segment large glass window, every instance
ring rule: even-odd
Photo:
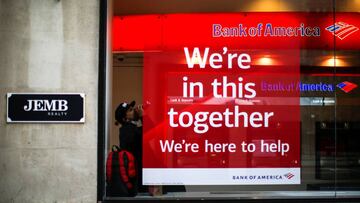
[[[111,90],[107,98],[112,105],[107,116],[109,130],[104,151],[106,177],[106,198],[113,199],[135,198],[140,199],[158,198],[229,199],[245,197],[254,198],[301,198],[305,197],[322,198],[349,197],[359,196],[360,179],[359,116],[359,50],[360,3],[351,0],[291,1],[228,1],[204,0],[192,2],[178,1],[113,0],[112,39],[112,65],[109,69],[111,80],[107,83]]]

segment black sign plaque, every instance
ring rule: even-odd
[[[7,123],[85,123],[85,94],[81,93],[7,93]]]

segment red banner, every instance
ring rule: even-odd
[[[144,184],[297,184],[300,180],[300,117],[299,92],[296,88],[292,90],[287,88],[277,91],[269,89],[263,91],[261,84],[276,86],[280,81],[285,84],[297,84],[299,80],[299,48],[295,47],[282,50],[268,50],[266,51],[282,59],[281,64],[265,66],[257,65],[256,57],[266,50],[229,50],[226,46],[220,49],[209,47],[185,47],[178,51],[145,52],[144,63],[143,99],[148,104],[145,110],[143,148]],[[274,179],[250,180],[246,182],[237,180],[237,176],[247,176],[251,174],[257,176],[274,176]],[[186,178],[195,171],[199,173],[198,177]],[[294,177],[287,179],[284,175],[290,172]],[[217,173],[217,179],[212,179],[212,173]]]
[[[113,33],[113,50],[126,52],[131,51],[144,51],[143,93],[144,109],[143,160],[143,183],[149,185],[178,185],[271,184],[300,184],[300,94],[299,67],[300,49],[333,49],[335,44],[337,49],[356,49],[359,45],[359,14],[355,13],[314,13],[286,13],[193,14],[146,15],[114,17]]]
[[[296,38],[300,38],[297,42],[302,49],[334,49],[334,42],[337,49],[357,49],[360,45],[360,13],[328,13],[274,12],[254,12],[250,13],[220,14],[178,14],[154,15],[116,16],[113,20],[113,51],[138,51],[161,50],[176,50],[181,48],[185,44],[188,46],[210,46],[220,48],[225,44],[230,48],[284,48]],[[334,25],[334,29],[330,28]]]

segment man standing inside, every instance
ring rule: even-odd
[[[135,100],[130,103],[125,102],[120,104],[117,108],[115,112],[115,118],[118,124],[120,124],[119,132],[120,148],[126,150],[130,152],[134,155],[137,173],[137,178],[138,192],[149,192],[146,186],[142,185],[142,116],[143,110],[141,105],[135,106]]]

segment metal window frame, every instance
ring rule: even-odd
[[[100,0],[99,19],[99,59],[98,64],[99,68],[98,77],[98,143],[97,157],[98,159],[97,168],[97,202],[114,202],[135,201],[156,202],[160,200],[164,200],[180,202],[199,200],[206,200],[206,202],[215,202],[222,200],[229,202],[238,202],[242,200],[248,202],[287,202],[303,202],[311,200],[318,202],[337,202],[341,201],[352,202],[358,202],[360,197],[359,192],[357,191],[312,191],[286,191],[286,195],[284,195],[284,191],[263,191],[246,192],[238,197],[221,198],[217,197],[200,197],[196,198],[182,197],[163,197],[131,198],[127,197],[111,198],[106,198],[105,179],[105,163],[108,141],[107,135],[109,134],[110,127],[110,123],[109,119],[111,114],[111,100],[112,69],[110,68],[112,64],[111,34],[112,4],[112,0]],[[332,0],[334,5],[336,0]]]

